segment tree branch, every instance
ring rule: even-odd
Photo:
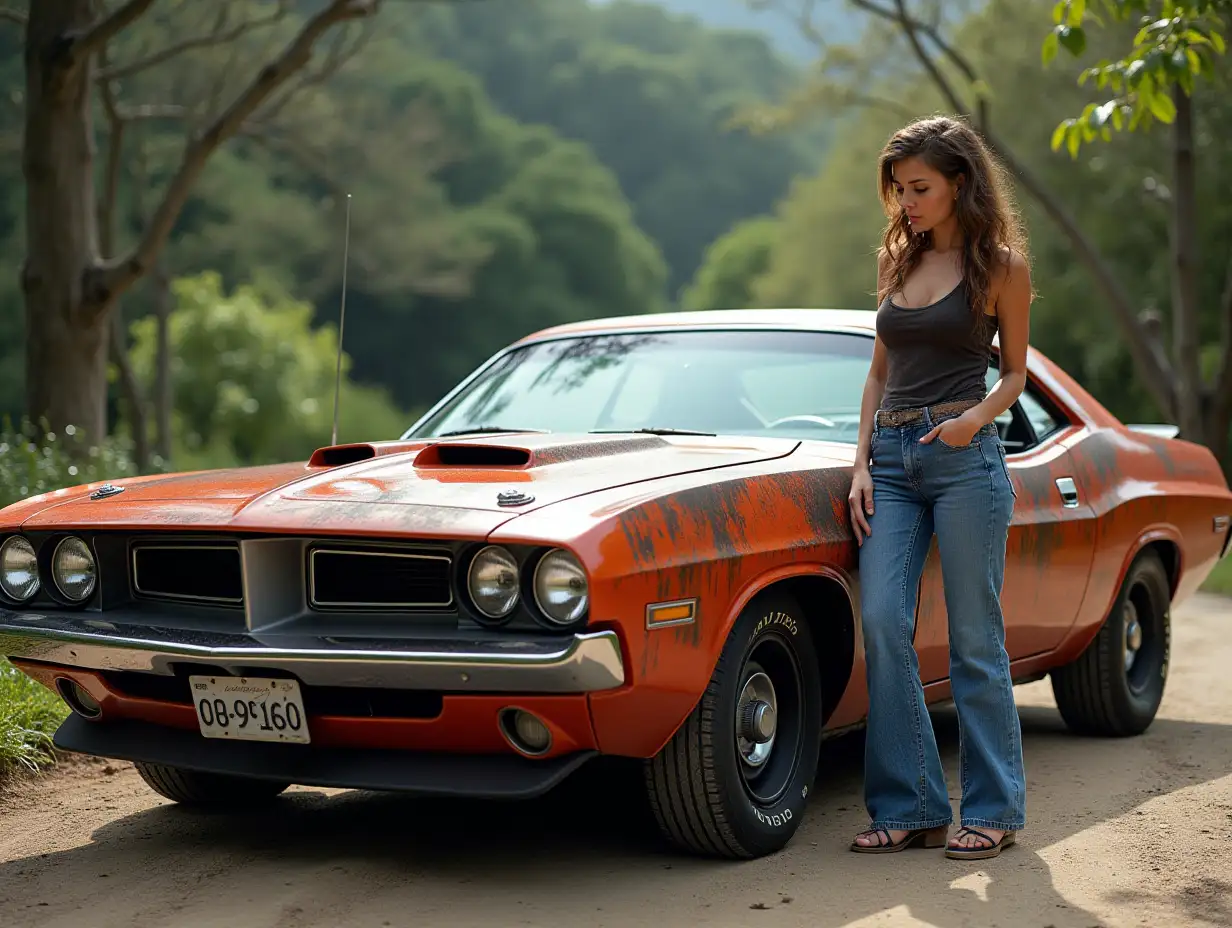
[[[897,13],[882,11],[874,5],[863,0],[852,0],[858,7],[876,11],[877,15],[891,16],[901,27],[907,38],[917,59],[937,88],[947,100],[954,112],[959,114],[968,112],[962,100],[937,66],[932,57],[923,46],[918,35],[915,22],[909,17],[904,0],[896,0]]]
[[[1219,316],[1221,324],[1221,353],[1220,366],[1213,381],[1212,397],[1215,408],[1232,408],[1232,257],[1230,255],[1227,268],[1224,287],[1219,306]]]
[[[117,198],[125,128],[125,121],[120,114],[113,86],[105,81],[100,88],[102,107],[108,123],[108,151],[104,171],[104,186],[102,198],[98,205],[98,220],[100,232],[100,245],[103,256],[107,259],[114,257],[116,246],[116,222],[115,209]],[[100,60],[105,62],[107,51],[105,45],[100,54]]]
[[[1133,302],[1119,279],[1090,238],[1086,235],[1060,199],[1001,142],[988,125],[986,101],[981,98],[976,121],[985,140],[1005,165],[1065,235],[1102,292],[1126,338],[1129,353],[1145,377],[1148,389],[1164,413],[1175,418],[1177,392],[1174,373],[1158,339],[1151,337],[1135,313]],[[857,7],[896,23],[905,34],[919,63],[956,113],[965,112],[960,98],[920,40],[920,33],[924,33],[975,84],[979,75],[933,29],[908,15],[904,0],[894,0],[897,9],[891,10],[869,0],[850,0]]]
[[[1126,338],[1126,345],[1133,360],[1145,377],[1147,388],[1165,415],[1175,418],[1176,392],[1173,373],[1159,340],[1150,336],[1136,314],[1131,297],[1111,267],[1059,198],[1014,155],[992,132],[984,131],[984,138],[1003,163],[1066,236],[1079,259],[1094,279]]]
[[[338,181],[316,153],[299,141],[269,130],[259,125],[244,126],[241,131],[244,136],[251,139],[271,153],[284,156],[312,178],[328,187],[333,198],[340,203],[345,197],[345,191],[342,184]]]
[[[117,206],[126,124],[119,111],[113,85],[108,80],[99,85],[102,106],[109,128],[102,197],[97,205],[100,247],[104,258],[113,258],[117,247],[118,229]],[[116,310],[109,321],[108,346],[110,358],[117,368],[134,440],[134,454],[139,470],[143,472],[148,468],[149,455],[144,394],[128,357],[122,312]],[[107,59],[107,45],[99,51],[99,61],[105,63]]]
[[[186,108],[177,104],[147,104],[131,107],[117,104],[117,115],[123,122],[129,122],[164,119],[175,120],[184,119],[187,114]]]
[[[19,26],[25,26],[28,22],[26,15],[16,10],[0,7],[0,21],[12,23]]]
[[[940,6],[934,8],[934,22],[926,22],[912,15],[901,0],[894,0],[895,5],[891,7],[869,0],[849,0],[852,6],[882,20],[899,26],[914,46],[918,46],[917,58],[922,52],[931,69],[930,77],[938,82],[938,88],[946,97],[955,112],[968,112],[952,84],[945,80],[924,48],[920,38],[925,38],[934,45],[944,58],[950,61],[971,85],[979,84],[978,74],[967,57],[942,38],[939,29]],[[799,6],[792,11],[785,9],[789,0],[753,0],[755,8],[774,8],[793,20],[803,36],[823,51],[828,48],[828,42],[814,20],[815,0],[799,0]],[[984,94],[976,92],[975,115],[981,127],[988,124],[988,102]]]
[[[164,246],[185,203],[211,155],[223,142],[237,134],[253,114],[283,85],[310,62],[315,45],[332,27],[345,21],[366,17],[378,9],[380,0],[335,0],[308,21],[278,59],[263,67],[255,79],[209,127],[186,147],[180,166],[170,182],[143,236],[131,253],[122,259],[98,267],[88,276],[88,297],[95,313],[105,312],[118,295],[130,287],[148,271]]]
[[[77,37],[73,43],[72,53],[79,60],[83,60],[98,52],[112,39],[146,13],[155,0],[130,0],[100,22],[87,32]]]
[[[285,17],[290,7],[289,0],[279,0],[277,8],[269,16],[243,21],[230,29],[226,28],[230,6],[224,5],[219,7],[219,14],[211,33],[173,44],[136,61],[105,68],[96,73],[96,79],[104,81],[126,78],[163,63],[191,50],[226,44],[237,40],[247,33],[261,27],[274,24]]]
[[[272,122],[293,98],[308,88],[321,85],[333,77],[344,64],[357,54],[370,39],[373,33],[372,29],[364,28],[354,43],[348,48],[345,41],[345,36],[340,33],[329,50],[321,67],[314,71],[304,70],[297,81],[286,89],[284,93],[276,99],[271,99],[259,115],[261,122]]]

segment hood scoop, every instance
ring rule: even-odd
[[[386,455],[419,450],[427,444],[423,440],[412,442],[397,441],[357,443],[326,446],[315,450],[309,460],[308,467],[337,467],[367,460]]]
[[[598,436],[581,438],[533,440],[516,444],[500,444],[484,440],[435,443],[425,448],[414,459],[415,468],[495,468],[528,469],[598,457],[654,450],[665,447],[668,443],[658,436],[615,437]]]
[[[533,454],[528,449],[512,447],[484,445],[475,445],[460,443],[432,445],[425,449],[415,458],[414,465],[418,467],[460,467],[477,468],[500,467],[525,468],[531,464]]]

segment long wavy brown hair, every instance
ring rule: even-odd
[[[987,306],[993,271],[1006,257],[1005,249],[1011,249],[1029,261],[1027,238],[1005,170],[976,131],[965,122],[942,116],[915,121],[892,134],[879,157],[879,193],[888,221],[881,244],[889,260],[888,278],[877,299],[902,291],[906,278],[919,266],[923,253],[932,247],[932,231],[914,232],[896,197],[893,175],[894,163],[916,155],[952,182],[962,178],[955,206],[962,237],[962,275],[973,312],[982,320]]]

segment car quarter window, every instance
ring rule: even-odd
[[[996,424],[1008,454],[1021,453],[1038,445],[1062,427],[1064,421],[1050,409],[1051,404],[1043,398],[1029,379],[1015,404],[995,418]],[[987,384],[990,391],[1000,377],[999,368],[993,362],[988,369]]]

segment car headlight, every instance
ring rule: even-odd
[[[519,572],[517,562],[507,550],[498,546],[490,546],[481,550],[472,561],[468,571],[467,585],[470,597],[476,608],[485,616],[492,619],[500,619],[509,615],[517,604],[519,597]]]
[[[19,536],[12,536],[0,546],[0,588],[7,597],[16,602],[23,603],[32,598],[39,591],[40,583],[36,552],[28,540]]]
[[[83,602],[91,596],[97,584],[97,572],[95,560],[86,543],[78,537],[70,536],[63,539],[56,547],[52,560],[52,576],[57,589],[64,597],[75,603]]]
[[[585,615],[589,602],[587,577],[584,569],[574,554],[562,549],[556,549],[544,556],[537,566],[534,577],[534,594],[538,607],[551,622],[562,626],[573,624]]]

